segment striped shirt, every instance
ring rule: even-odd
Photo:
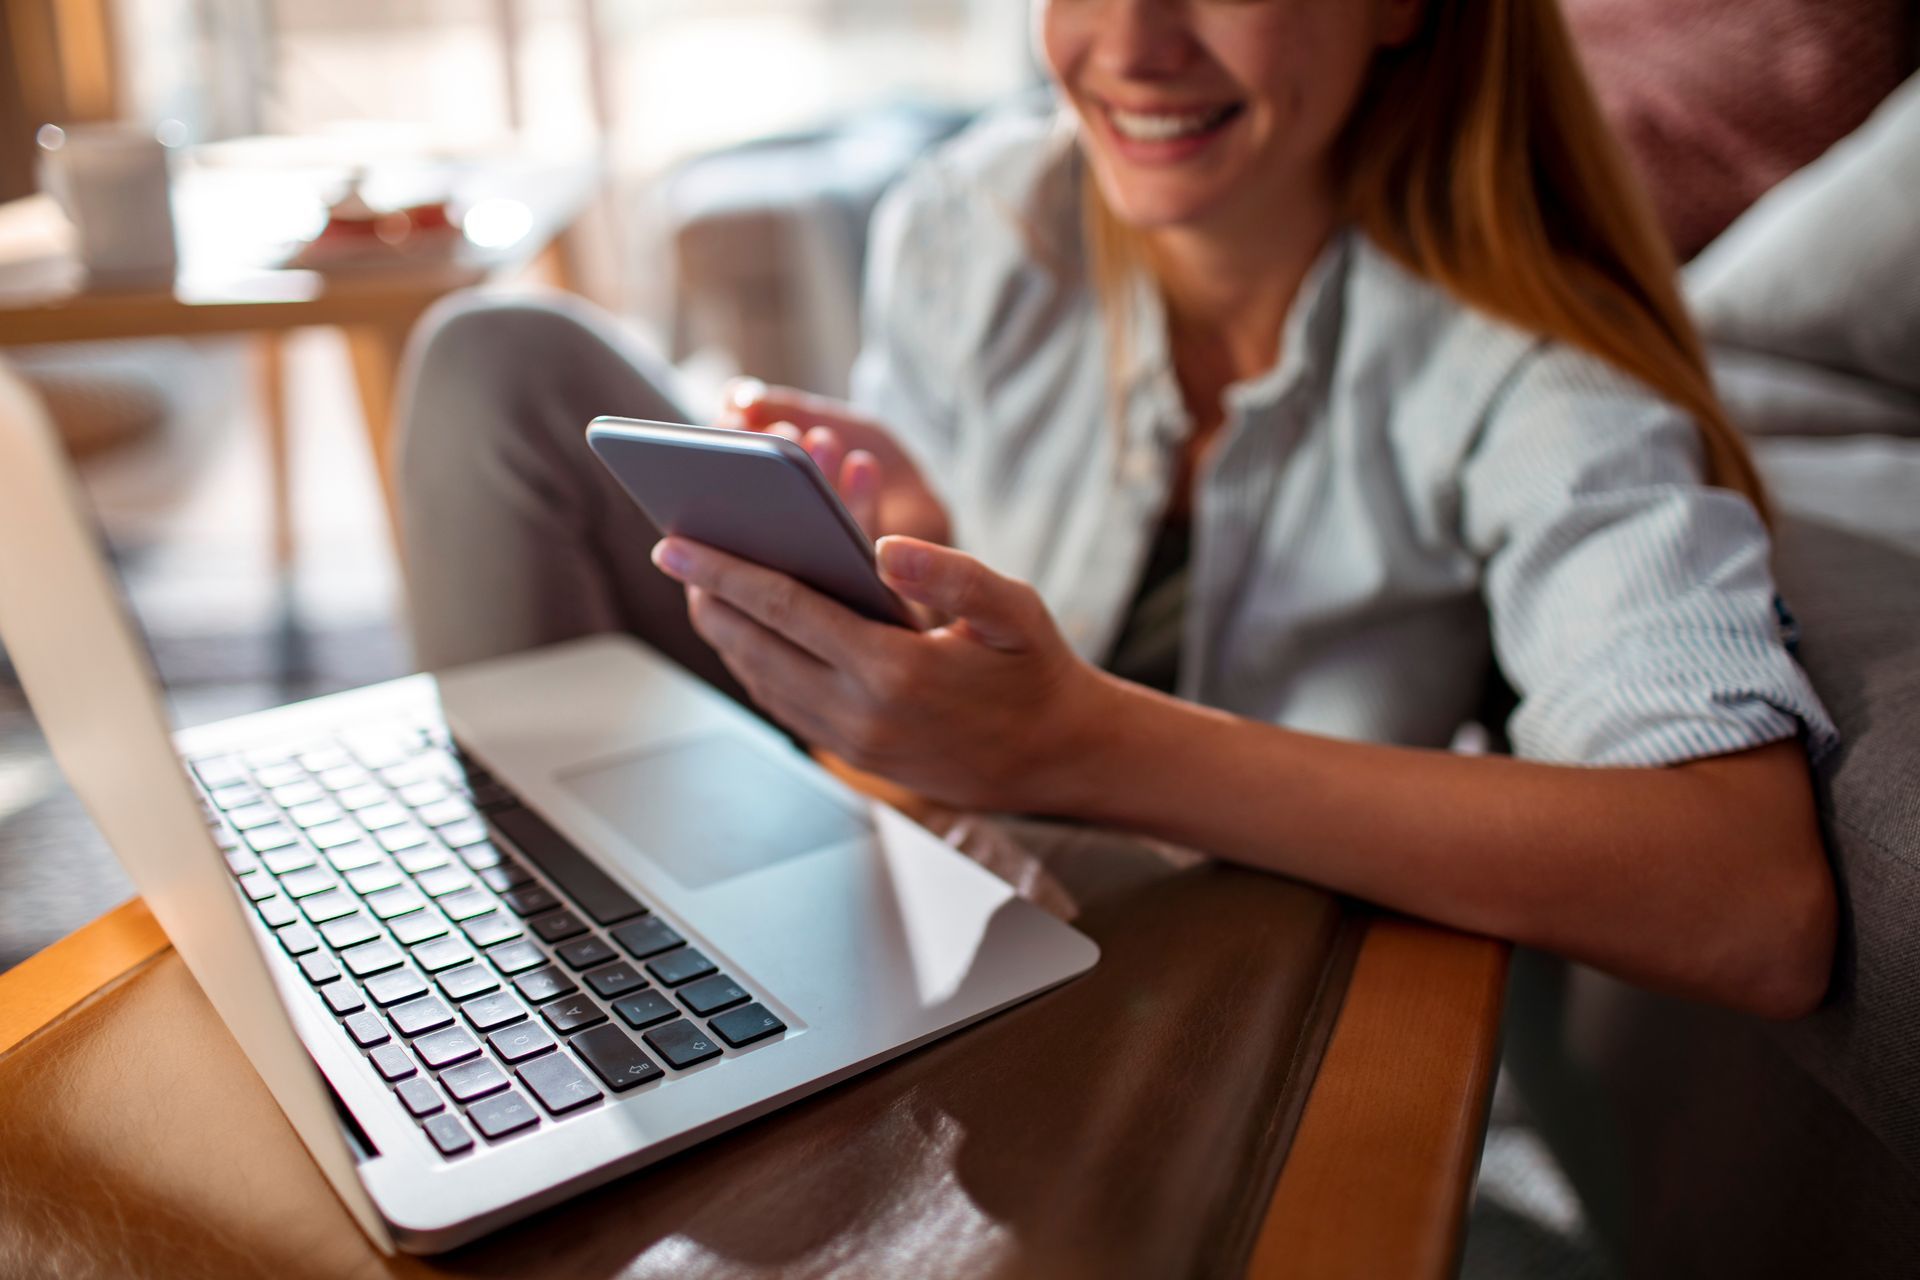
[[[1506,729],[1516,755],[1563,763],[1659,765],[1800,737],[1817,756],[1836,741],[1833,725],[1784,643],[1764,527],[1745,498],[1705,484],[1698,430],[1681,410],[1600,360],[1476,312],[1398,266],[1356,231],[1331,241],[1294,299],[1273,368],[1226,391],[1222,429],[1192,493],[1192,559],[1177,688],[1180,696],[1265,722],[1344,739],[1444,747],[1480,707],[1495,666],[1519,698]],[[1092,662],[1107,660],[1139,581],[1190,424],[1168,355],[1164,309],[1154,289],[1137,279],[1127,377],[1115,406],[1108,338],[1081,248],[1078,147],[1061,117],[1021,114],[987,120],[924,162],[886,197],[875,218],[854,400],[896,432],[951,510],[957,545],[1038,588],[1072,647]]]

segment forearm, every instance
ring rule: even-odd
[[[1102,676],[1098,723],[1053,783],[1054,811],[1083,820],[1145,832],[1243,863],[1293,876],[1461,928],[1511,939],[1598,965],[1640,984],[1775,1013],[1792,1013],[1807,1002],[1808,972],[1824,973],[1832,947],[1832,895],[1798,746],[1790,743],[1672,768],[1577,768],[1340,741],[1296,733],[1188,704]]]

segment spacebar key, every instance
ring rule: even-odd
[[[598,923],[609,924],[642,914],[648,910],[534,811],[517,807],[496,811],[487,815],[489,821],[572,898],[575,903]]]

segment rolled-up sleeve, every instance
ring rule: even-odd
[[[956,251],[955,198],[932,167],[921,165],[887,193],[878,204],[871,223],[862,302],[862,346],[851,375],[851,400],[866,414],[887,426],[949,509],[955,504],[949,485],[954,470],[956,439],[956,379],[948,365],[954,342],[953,292],[944,274]]]
[[[1787,648],[1765,527],[1744,497],[1702,483],[1703,452],[1696,427],[1682,411],[1590,356],[1547,345],[1528,355],[1497,399],[1461,472],[1461,516],[1467,543],[1480,559],[1496,659],[1520,700],[1507,728],[1516,755],[1542,760],[1601,765],[1659,765],[1742,750],[1799,735],[1816,759],[1838,741],[1832,722]]]

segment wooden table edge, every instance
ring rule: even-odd
[[[1392,1276],[1404,1280],[1455,1274],[1498,1061],[1510,944],[1399,917],[1377,914],[1368,923],[1340,1009],[1255,1243],[1246,1274],[1259,1280]]]
[[[1298,1277],[1449,1276],[1456,1265],[1498,1057],[1500,1022],[1510,947],[1506,944],[1404,919],[1376,915],[1368,922],[1337,1017],[1256,1241],[1247,1272],[1258,1280]],[[170,944],[141,899],[134,898],[0,975],[0,1057]]]
[[[0,1056],[5,1054],[107,985],[171,946],[167,937],[142,900],[137,896],[0,974]]]

